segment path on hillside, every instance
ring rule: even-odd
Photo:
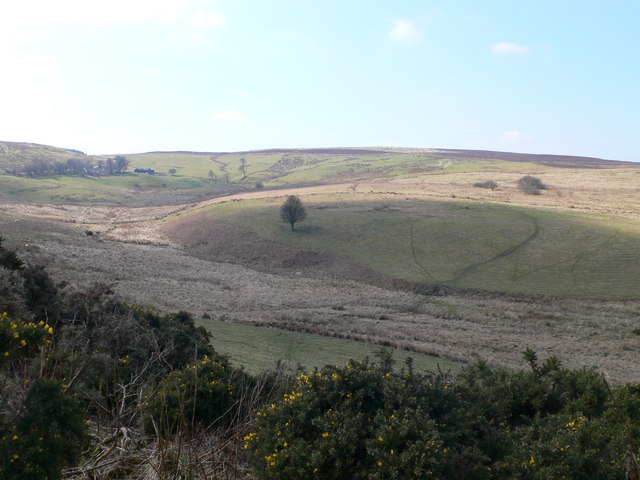
[[[442,283],[448,285],[456,285],[465,277],[475,270],[491,263],[499,260],[519,251],[527,245],[539,235],[540,230],[537,218],[533,216],[524,214],[524,217],[532,222],[533,226],[533,231],[528,237],[514,245],[506,249],[494,256],[485,260],[471,264],[463,268],[458,275],[447,281],[443,280]],[[424,272],[431,281],[437,281],[437,279],[432,275],[427,267],[419,260],[415,247],[415,242],[414,231],[416,224],[429,216],[422,216],[411,224],[410,231],[410,245],[414,262],[418,266],[420,270]]]
[[[529,215],[523,214],[523,217],[533,222],[533,231],[527,238],[508,248],[496,255],[483,261],[472,264],[464,268],[457,276],[445,283],[453,285],[457,285],[463,278],[475,270],[496,261],[504,258],[520,250],[526,246],[538,236],[540,231],[539,225],[537,217]]]

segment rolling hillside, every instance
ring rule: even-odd
[[[511,172],[538,174],[550,171],[618,171],[626,169],[636,169],[638,165],[592,158],[495,152],[428,149],[360,148],[289,150],[271,150],[231,153],[179,152],[156,152],[140,154],[123,154],[130,161],[129,174],[109,176],[52,175],[40,177],[8,175],[6,170],[15,172],[32,160],[64,161],[70,158],[79,158],[96,162],[105,158],[85,155],[76,151],[28,143],[0,142],[0,173],[0,199],[29,202],[66,204],[144,206],[188,203],[231,194],[254,190],[258,181],[267,189],[278,189],[322,184],[399,181],[403,179],[421,179],[425,182],[437,181],[442,176],[463,175],[471,183],[489,176],[500,179]],[[155,170],[155,175],[133,173],[134,168],[150,168]],[[241,169],[241,158],[246,165]]]

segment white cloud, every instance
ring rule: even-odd
[[[531,48],[527,46],[503,41],[493,44],[492,49],[493,53],[497,55],[510,55],[515,54],[520,55],[524,55],[530,52]]]
[[[220,112],[216,112],[212,115],[212,119],[218,122],[231,123],[241,122],[247,119],[243,113],[233,109],[229,110]]]
[[[508,143],[517,143],[527,141],[532,139],[532,137],[525,133],[513,130],[505,131],[501,136],[501,141]]]
[[[226,21],[225,17],[220,13],[216,11],[199,11],[194,14],[192,18],[192,22],[195,26],[203,29],[207,29],[224,25]]]
[[[404,20],[395,20],[394,25],[392,29],[389,33],[389,38],[394,41],[400,43],[414,43],[420,40],[421,36],[420,32],[415,28],[413,24],[408,21]]]

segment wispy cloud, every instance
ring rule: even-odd
[[[241,112],[237,110],[232,109],[225,111],[217,112],[213,113],[212,118],[214,121],[226,123],[234,123],[241,122],[246,120],[246,116]]]
[[[501,136],[501,141],[508,143],[517,143],[527,141],[532,139],[532,136],[522,132],[513,130],[505,131]]]
[[[420,33],[412,23],[406,20],[394,20],[394,25],[388,35],[390,39],[396,42],[401,43],[414,43],[419,41],[421,37]]]
[[[497,55],[524,55],[530,52],[532,49],[528,46],[502,41],[497,43],[492,46],[492,52]]]

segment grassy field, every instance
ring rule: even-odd
[[[250,373],[258,373],[270,367],[274,367],[278,361],[286,368],[295,370],[299,365],[308,370],[315,367],[322,367],[328,364],[341,365],[352,359],[374,358],[375,353],[380,350],[380,346],[337,338],[270,328],[246,325],[210,319],[205,319],[198,322],[213,334],[212,343],[215,349],[221,353],[228,355],[234,365],[243,365]],[[397,368],[401,367],[407,357],[411,357],[416,371],[435,371],[439,368],[456,372],[462,364],[449,360],[394,348],[392,349]]]
[[[34,178],[0,175],[0,196],[23,202],[42,203],[97,205],[120,205],[135,206],[173,204],[191,201],[195,198],[206,198],[236,192],[239,187],[229,184],[209,181],[203,178],[198,178],[181,176],[137,174],[130,173],[122,175],[97,177],[87,176],[55,175],[39,178]]]
[[[640,221],[622,217],[527,208],[473,201],[433,201],[361,195],[353,196],[337,195],[307,198],[308,219],[292,232],[278,220],[279,199],[231,202],[209,206],[202,209],[212,221],[230,222],[251,229],[261,237],[281,244],[323,251],[352,260],[382,274],[411,281],[511,293],[544,294],[575,296],[632,298],[640,291],[640,252],[637,247],[640,236]]]

